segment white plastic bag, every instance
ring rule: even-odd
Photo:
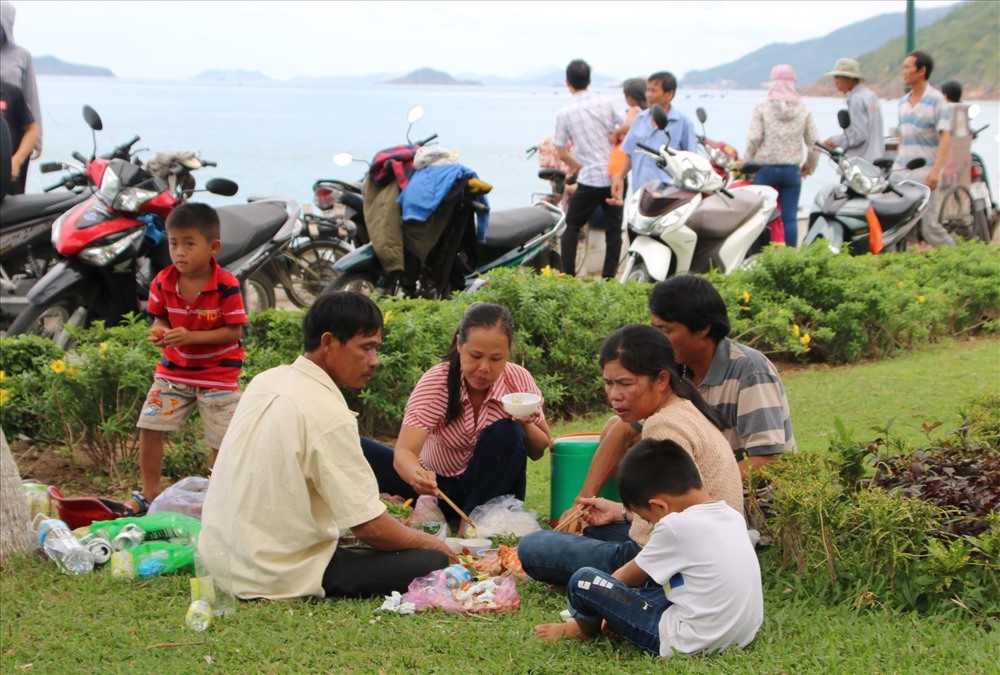
[[[537,521],[537,515],[535,511],[525,511],[523,502],[517,499],[512,494],[494,498],[475,508],[469,516],[477,524],[477,536],[488,537],[511,535],[520,537],[541,529]]]
[[[161,494],[156,497],[150,506],[148,512],[153,513],[163,511],[175,512],[184,514],[200,520],[209,480],[199,476],[189,476],[166,488]]]

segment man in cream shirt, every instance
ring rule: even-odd
[[[413,579],[446,566],[452,554],[441,539],[404,526],[389,516],[379,497],[375,478],[362,453],[355,413],[349,410],[339,386],[360,388],[375,374],[383,322],[380,310],[370,299],[350,291],[321,295],[303,319],[304,353],[295,362],[260,373],[248,384],[221,446],[204,505],[199,550],[209,554],[227,551],[233,593],[239,598],[357,597],[389,594],[392,590],[404,591]],[[339,548],[340,532],[348,529],[369,548]]]

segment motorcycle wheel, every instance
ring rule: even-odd
[[[288,275],[291,287],[285,287],[284,291],[289,300],[298,307],[303,308],[310,306],[315,299],[337,275],[333,268],[334,263],[350,250],[343,244],[333,240],[311,240],[303,245],[285,252],[285,256],[288,263]]]
[[[981,209],[977,209],[974,215],[974,231],[977,238],[984,242],[988,243],[992,240],[987,214]]]
[[[259,313],[276,306],[275,288],[271,281],[262,274],[258,273],[253,275],[243,283],[241,288],[245,310],[248,315]]]
[[[631,281],[639,283],[651,283],[653,280],[644,262],[641,260],[637,260],[631,271],[625,279],[626,282]]]
[[[972,196],[967,188],[959,184],[948,189],[941,198],[939,212],[939,222],[950,234],[968,239],[977,238]]]
[[[326,291],[341,291],[345,290],[357,292],[370,297],[378,294],[377,283],[377,279],[371,274],[360,272],[344,273],[334,280],[327,286]]]
[[[59,343],[62,348],[67,348],[70,341],[68,335],[64,335],[64,329],[69,325],[80,304],[68,298],[62,298],[43,305],[29,305],[14,320],[7,331],[7,335],[34,335],[44,337]],[[84,314],[84,324],[86,319]]]

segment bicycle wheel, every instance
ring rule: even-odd
[[[284,288],[285,294],[292,303],[301,308],[310,306],[315,299],[336,276],[333,266],[336,261],[348,252],[348,248],[340,242],[332,240],[311,240],[293,249],[286,250],[284,254],[288,264],[289,287]]]
[[[939,222],[950,234],[967,239],[972,239],[976,238],[972,196],[969,190],[964,186],[957,185],[948,189],[941,198],[939,213]]]

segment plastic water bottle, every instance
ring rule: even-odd
[[[450,565],[444,569],[447,587],[451,589],[461,589],[464,582],[472,583],[472,579],[471,574],[463,565],[455,563]]]
[[[55,562],[64,573],[76,575],[89,573],[94,568],[94,558],[92,553],[81,545],[73,535],[66,523],[61,520],[47,517],[39,512],[33,522],[33,525],[39,545],[49,558]]]
[[[204,600],[199,599],[192,602],[189,607],[185,617],[185,624],[189,629],[200,632],[205,630],[210,626],[212,618],[212,609],[209,603]]]

